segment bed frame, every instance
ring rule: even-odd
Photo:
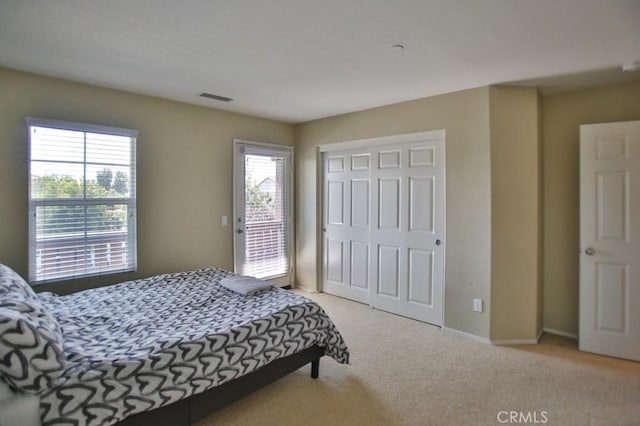
[[[188,426],[202,419],[211,413],[224,407],[300,368],[307,364],[311,363],[311,378],[316,379],[319,373],[319,362],[324,353],[324,349],[316,345],[302,351],[281,359],[276,360],[253,372],[203,392],[163,407],[131,416],[116,424],[116,426]]]

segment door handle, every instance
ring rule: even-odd
[[[589,247],[585,249],[585,254],[589,256],[594,256],[596,254],[596,250],[594,248],[590,247]]]
[[[244,232],[244,230],[242,229],[237,229],[237,233],[239,234],[243,234]]]

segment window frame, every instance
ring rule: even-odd
[[[136,271],[137,267],[137,211],[136,150],[138,130],[125,128],[42,118],[26,117],[25,121],[27,125],[27,162],[29,234],[28,244],[29,282],[35,285],[40,285],[55,282]],[[86,198],[86,188],[83,198],[33,198],[32,187],[32,132],[31,127],[39,127],[87,133],[103,134],[111,136],[121,136],[130,138],[129,155],[130,153],[128,197],[116,197]],[[67,275],[49,278],[45,276],[38,279],[37,252],[37,245],[36,208],[40,206],[62,206],[69,205],[96,206],[112,204],[127,204],[127,233],[126,237],[128,261],[122,268],[101,270],[93,272],[78,273],[78,269]],[[86,158],[86,140],[85,138],[85,155],[82,162],[84,173],[83,178],[87,179],[86,171],[87,165],[92,165]],[[76,240],[84,240],[85,252],[86,257],[86,246],[87,234],[86,229],[84,235]],[[75,163],[69,160],[69,164]],[[87,214],[85,209],[85,219]]]

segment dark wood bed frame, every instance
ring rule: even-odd
[[[167,406],[134,415],[120,422],[115,426],[188,426],[202,419],[211,413],[224,407],[300,368],[307,364],[311,363],[311,377],[315,379],[319,373],[319,362],[324,353],[324,349],[317,346],[312,347],[284,358],[276,360],[253,372],[203,392],[179,401]]]

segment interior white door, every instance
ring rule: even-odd
[[[323,161],[323,291],[368,304],[376,308],[442,326],[444,273],[444,138],[431,138],[404,143],[391,141],[386,145],[324,152]]]
[[[279,286],[291,286],[292,270],[291,242],[292,238],[292,169],[292,148],[242,141],[234,141],[234,258],[235,272],[268,280]]]
[[[369,235],[370,231],[370,180],[371,154],[362,150],[348,150],[325,153],[323,164],[325,180],[324,186],[323,265],[323,291],[363,303],[368,303],[369,295],[370,271],[369,273],[370,257]]]
[[[373,163],[371,180],[373,188],[371,202],[373,206],[371,217],[371,275],[370,302],[373,307],[437,325],[442,325],[442,314],[444,263],[444,152],[443,140],[399,145],[380,148],[372,152]]]
[[[640,196],[640,121],[586,125],[580,127],[580,304],[579,348],[584,351],[640,361]]]

